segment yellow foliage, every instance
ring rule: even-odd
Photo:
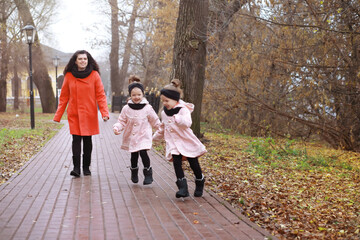
[[[153,9],[151,14],[156,22],[156,27],[154,32],[152,35],[153,43],[156,48],[156,50],[160,52],[162,56],[163,60],[165,64],[171,64],[172,60],[172,51],[173,47],[176,28],[176,23],[178,12],[178,1],[164,0],[160,0],[158,4],[159,7]]]

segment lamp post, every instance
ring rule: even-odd
[[[35,127],[34,105],[33,85],[32,78],[32,63],[31,46],[34,42],[36,30],[34,26],[30,25],[26,25],[22,30],[23,30],[27,43],[29,46],[29,68],[30,88],[30,105],[31,125],[31,129],[34,129]]]
[[[58,86],[57,73],[57,69],[59,65],[59,60],[61,59],[57,56],[56,55],[53,59],[53,63],[55,67],[56,73],[55,71],[56,75],[55,73],[56,79],[55,77],[56,83],[56,110],[58,106]]]

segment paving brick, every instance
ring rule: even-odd
[[[105,123],[100,121],[100,135],[93,136],[93,147],[91,169],[93,175],[76,178],[69,175],[72,169],[71,138],[66,120],[64,127],[16,174],[6,183],[0,186],[0,233],[1,239],[140,239],[154,239],[158,240],[169,239],[263,239],[271,235],[247,219],[229,205],[211,192],[205,192],[203,198],[195,198],[191,196],[185,199],[179,199],[175,198],[176,187],[173,166],[161,156],[155,152],[149,150],[149,155],[153,169],[154,182],[147,186],[142,185],[143,178],[141,161],[139,158],[139,184],[133,184],[130,179],[130,154],[120,148],[122,136],[115,136],[112,132],[112,125],[116,120],[118,114],[112,114],[110,121]],[[194,192],[194,183],[192,178],[188,178],[190,194]]]

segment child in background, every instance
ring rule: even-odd
[[[122,109],[117,122],[113,126],[114,135],[119,135],[124,129],[123,140],[121,148],[130,152],[131,152],[131,179],[133,183],[137,183],[139,181],[138,176],[138,158],[140,153],[144,168],[143,170],[144,178],[143,184],[146,185],[153,183],[152,170],[147,152],[152,146],[152,128],[158,128],[160,124],[160,120],[150,104],[149,103],[144,96],[144,88],[137,76],[130,76],[128,89],[130,98],[127,104]]]
[[[189,196],[187,181],[184,176],[184,172],[182,166],[182,156],[186,157],[195,176],[195,180],[196,188],[194,194],[195,197],[201,197],[203,194],[204,183],[205,181],[198,159],[199,156],[203,155],[206,151],[205,147],[194,134],[190,127],[192,124],[191,113],[194,109],[194,105],[190,103],[186,103],[180,99],[181,92],[180,85],[180,81],[177,79],[173,79],[170,84],[165,86],[161,91],[161,97],[164,107],[163,111],[161,113],[161,119],[162,123],[159,129],[155,133],[153,137],[155,141],[164,138],[166,143],[166,160],[173,160],[173,163],[177,179],[176,184],[180,190],[176,194],[176,198],[185,197]]]

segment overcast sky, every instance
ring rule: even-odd
[[[99,31],[105,31],[105,26],[107,19],[101,16],[101,9],[93,3],[95,0],[62,0],[58,2],[58,9],[55,17],[54,18],[54,23],[50,28],[52,35],[50,40],[45,40],[45,43],[50,46],[64,52],[72,53],[77,50],[84,49],[89,51],[94,57],[101,54],[105,50],[93,49],[92,50],[90,42],[99,34]],[[95,30],[89,31],[88,28],[94,26],[101,30]],[[104,7],[109,7],[105,5]]]

